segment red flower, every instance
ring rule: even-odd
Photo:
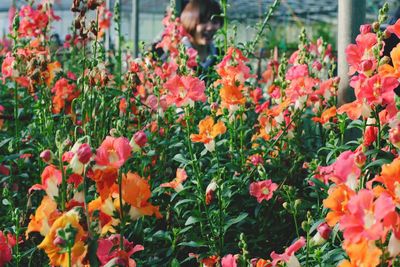
[[[12,248],[16,243],[16,241],[14,237],[10,234],[9,233],[6,237],[2,231],[0,231],[0,266],[4,266],[12,260]]]
[[[264,180],[266,181],[255,182],[251,183],[250,188],[250,195],[256,197],[258,202],[261,203],[263,199],[264,200],[268,200],[267,201],[272,198],[273,194],[273,193],[278,187],[279,186],[271,181],[273,180]]]
[[[66,107],[66,113],[70,113],[70,104],[73,100],[74,99],[78,97],[80,93],[76,89],[76,85],[74,84],[70,84],[67,79],[63,78],[61,78],[61,79],[57,81],[51,91],[54,94],[53,99],[53,112],[56,113],[60,113],[63,108]]]

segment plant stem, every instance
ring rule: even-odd
[[[122,174],[121,170],[119,171],[118,182],[119,197],[120,213],[120,244],[119,244],[121,251],[124,251],[124,246],[123,242],[124,236],[124,228],[125,224],[123,208],[122,193]]]
[[[18,109],[19,104],[18,97],[18,86],[17,82],[14,82],[14,113],[15,131],[15,139],[17,150],[18,153],[20,150],[19,126]]]
[[[224,48],[226,54],[228,47],[228,29],[227,12],[227,0],[221,0],[221,4],[223,11],[223,25],[224,43]]]

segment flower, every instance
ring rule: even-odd
[[[33,9],[31,5],[27,5],[22,7],[19,13],[20,21],[18,31],[20,37],[36,37],[40,34],[46,29],[49,22],[49,17],[41,10],[37,10]]]
[[[50,259],[50,264],[63,267],[74,266],[80,264],[86,252],[86,248],[83,241],[85,237],[85,233],[82,227],[79,223],[79,216],[77,211],[73,209],[65,213],[56,220],[51,227],[49,232],[38,246],[38,248],[43,249]],[[71,266],[69,263],[68,254],[65,246],[71,245]],[[64,236],[59,236],[63,232]]]
[[[57,209],[57,203],[53,199],[48,196],[44,196],[39,207],[36,210],[35,215],[30,215],[30,221],[27,228],[26,233],[26,237],[31,232],[40,232],[41,236],[46,236],[50,230],[51,226],[54,222],[60,215],[60,213]]]
[[[328,198],[323,201],[324,207],[330,209],[325,219],[326,219],[327,224],[331,227],[335,226],[337,222],[339,222],[340,218],[347,212],[348,207],[348,203],[350,199],[355,193],[354,191],[344,184],[340,184],[331,188],[328,193]]]
[[[63,108],[66,108],[66,112],[67,114],[71,113],[71,108],[70,103],[76,98],[80,95],[80,92],[76,90],[76,85],[74,84],[70,84],[68,80],[65,78],[61,78],[56,82],[51,90],[52,93],[54,94],[53,99],[53,113],[57,113],[56,114],[60,113]]]
[[[371,190],[363,189],[358,192],[358,194],[353,196],[348,203],[348,213],[346,213],[341,217],[339,226],[344,233],[344,239],[357,243],[364,238],[368,240],[376,240],[382,237],[384,233],[382,220],[391,212],[395,210],[395,206],[391,198],[385,194],[383,194],[374,201],[374,195]]]
[[[105,266],[106,264],[110,264],[110,261],[118,261],[118,265],[125,266],[137,266],[134,260],[130,258],[136,252],[144,250],[144,247],[141,245],[134,245],[123,237],[124,252],[119,247],[121,236],[118,234],[114,234],[107,238],[103,238],[98,240],[98,246],[96,254],[100,262],[101,266]]]
[[[186,170],[178,168],[176,172],[176,177],[173,181],[166,183],[161,184],[160,187],[168,187],[172,188],[177,192],[179,192],[184,189],[183,188],[182,184],[187,178]]]
[[[51,162],[53,157],[52,152],[48,149],[45,150],[40,153],[40,157],[45,163],[49,163]]]
[[[123,137],[116,138],[109,136],[107,136],[98,149],[96,155],[95,160],[97,165],[105,167],[120,168],[130,156],[132,149],[127,138]]]
[[[54,197],[58,197],[59,192],[58,191],[58,185],[60,185],[62,181],[62,172],[55,167],[56,166],[50,165],[44,169],[42,174],[41,177],[42,183],[33,185],[29,190],[29,194],[33,190],[45,190],[47,194],[50,198],[54,199]]]
[[[170,79],[164,84],[164,88],[168,90],[168,93],[166,97],[167,104],[170,105],[174,104],[178,107],[189,105],[193,105],[195,101],[205,102],[207,98],[204,92],[205,90],[205,82],[200,80],[196,77],[188,76],[181,76],[177,75]]]
[[[343,246],[347,254],[349,255],[350,261],[346,260],[342,261],[337,267],[359,267],[357,266],[373,267],[378,266],[380,262],[380,256],[382,255],[382,251],[376,247],[375,242],[364,239],[357,243],[353,243],[345,242]]]
[[[329,122],[330,119],[336,116],[336,107],[334,106],[326,110],[322,113],[320,117],[313,117],[312,120],[319,123],[324,124],[328,122]]]
[[[313,237],[311,240],[313,245],[321,245],[325,243],[328,239],[332,230],[326,222],[322,223],[317,227],[317,232]]]
[[[191,138],[192,142],[200,142],[204,144],[205,144],[207,150],[211,152],[215,151],[215,143],[214,139],[219,135],[225,134],[226,130],[225,124],[221,121],[220,121],[215,124],[213,118],[209,116],[199,122],[199,134],[191,134],[190,138]]]
[[[140,150],[147,142],[147,137],[144,131],[141,130],[141,131],[136,132],[133,136],[130,142],[131,148],[132,146],[133,151],[140,151]]]
[[[224,267],[235,267],[237,266],[236,259],[235,255],[229,254],[225,256],[221,259],[221,266]]]
[[[306,244],[306,240],[304,237],[300,237],[297,241],[292,244],[292,245],[285,249],[285,252],[281,254],[277,254],[274,250],[271,254],[272,262],[272,266],[277,266],[278,263],[283,261],[283,262],[287,263],[287,267],[300,267],[300,265],[297,259],[294,254]]]
[[[400,37],[400,19],[399,19],[394,23],[396,24],[390,25],[388,26],[387,29],[390,33],[394,33],[399,39]]]
[[[211,203],[214,196],[214,193],[217,188],[217,184],[213,179],[208,185],[206,189],[206,195],[205,199],[206,205],[212,204]]]
[[[272,198],[273,194],[274,191],[278,188],[277,184],[272,182],[272,180],[268,179],[270,180],[266,180],[258,182],[254,182],[250,184],[250,195],[256,197],[258,202],[261,203],[263,199],[264,200],[268,200],[267,201]]]
[[[12,248],[15,246],[16,242],[15,237],[14,237],[10,234],[6,235],[2,232],[4,231],[0,231],[0,266],[4,266],[12,260]]]

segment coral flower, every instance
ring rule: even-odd
[[[95,160],[97,165],[111,167],[119,169],[126,161],[130,157],[132,149],[127,138],[123,137],[115,138],[108,135],[101,145],[97,150],[96,156]]]
[[[214,139],[219,135],[225,134],[226,130],[225,124],[221,121],[220,121],[215,124],[213,118],[209,116],[199,122],[199,134],[191,134],[190,138],[191,138],[192,142],[199,142],[203,143],[208,151],[213,152],[215,149],[215,143]]]
[[[51,265],[66,267],[71,266],[78,266],[81,262],[85,254],[86,249],[83,241],[85,237],[84,231],[82,227],[79,223],[79,216],[77,210],[71,210],[64,214],[55,221],[51,227],[49,232],[44,239],[41,244],[39,244],[38,248],[43,249],[49,257]],[[61,231],[68,232],[73,240],[65,240],[59,235]],[[68,242],[71,242],[73,245],[71,249],[71,264],[69,261],[66,246]],[[72,228],[71,232],[67,231]],[[74,231],[74,234],[70,233]]]
[[[271,254],[272,262],[272,266],[277,266],[278,263],[283,261],[283,262],[287,263],[288,266],[296,266],[300,267],[300,265],[297,259],[294,254],[306,244],[306,240],[304,237],[300,237],[297,241],[292,244],[292,245],[285,249],[285,252],[281,254],[277,254],[274,250]]]
[[[398,19],[395,24],[391,25],[388,26],[387,29],[390,33],[394,33],[399,39],[400,37],[400,19]]]
[[[205,82],[200,80],[196,77],[186,76],[180,76],[176,75],[165,83],[164,86],[168,91],[166,98],[168,106],[174,104],[178,107],[189,105],[193,106],[194,102],[197,101],[205,102],[207,98],[204,92],[205,90]]]
[[[365,238],[369,240],[376,240],[382,237],[384,233],[382,220],[395,209],[395,205],[390,197],[384,194],[374,201],[374,195],[372,191],[363,189],[358,192],[358,194],[349,199],[348,208],[348,212],[340,220],[340,229],[343,230],[345,239],[351,242],[358,242],[362,239]]]
[[[57,204],[54,200],[47,196],[44,196],[39,207],[36,210],[35,215],[31,215],[26,234],[27,237],[30,232],[40,232],[41,236],[46,236],[49,231],[51,226],[54,222],[60,215],[60,213],[57,209]]]
[[[176,177],[173,181],[166,183],[161,184],[160,187],[168,187],[172,188],[177,192],[179,192],[184,189],[183,188],[182,184],[187,178],[186,170],[178,168],[176,172]]]
[[[366,267],[374,267],[380,265],[380,256],[382,255],[382,251],[377,247],[376,248],[375,242],[364,239],[357,243],[353,243],[345,242],[343,246],[348,255],[349,255],[350,261],[346,260],[342,261],[337,267],[357,267],[361,266]]]
[[[333,227],[347,211],[348,207],[347,206],[350,199],[355,193],[354,191],[344,184],[339,185],[334,187],[329,190],[329,194],[328,198],[323,201],[323,206],[331,210],[326,216],[326,220],[329,226]]]
[[[336,107],[334,106],[326,110],[322,113],[320,117],[313,117],[312,120],[319,123],[324,124],[328,122],[329,122],[330,119],[336,116]]]
[[[250,183],[250,195],[256,197],[258,202],[261,203],[263,199],[264,200],[268,200],[267,201],[272,198],[273,194],[274,191],[278,188],[277,184],[272,182],[272,180],[267,180],[263,181]]]
[[[47,194],[50,198],[54,199],[54,197],[58,197],[59,192],[58,187],[58,185],[60,185],[62,181],[62,176],[61,171],[56,168],[56,167],[52,165],[48,165],[44,170],[41,176],[42,183],[33,185],[29,190],[29,194],[32,190],[45,190]]]
[[[98,246],[96,254],[100,262],[101,266],[111,266],[111,262],[118,266],[124,266],[135,267],[136,263],[133,259],[129,258],[136,252],[144,250],[144,247],[141,245],[134,245],[123,237],[124,251],[121,251],[119,247],[120,241],[121,238],[119,234],[114,234],[107,238],[99,239],[98,242]]]

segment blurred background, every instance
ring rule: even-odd
[[[334,50],[336,50],[338,0],[282,0],[279,8],[272,19],[271,24],[274,30],[268,32],[263,44],[264,48],[269,49],[276,46],[283,50],[291,50],[295,48],[301,28],[305,27],[309,36],[313,38],[320,36],[333,45]],[[132,26],[135,14],[133,7],[135,0],[121,0],[122,8],[122,30],[124,34],[125,40],[134,40],[133,36],[137,34],[137,40],[150,44],[161,34],[163,27],[161,21],[170,0],[137,0],[139,28],[136,34]],[[229,7],[228,12],[230,25],[237,25],[237,42],[244,42],[254,37],[255,27],[263,18],[273,0],[228,0]],[[53,34],[58,34],[61,42],[63,41],[73,20],[73,14],[70,10],[72,0],[54,0],[54,7],[56,15],[61,16],[62,20],[53,23]],[[378,10],[384,3],[389,2],[391,14],[400,6],[400,0],[367,0],[367,23],[377,18]],[[8,10],[13,3],[18,7],[28,2],[23,0],[0,0],[0,29],[3,35],[7,35],[8,25]],[[112,11],[115,0],[106,0],[108,6]],[[110,37],[112,42],[115,35],[113,31],[114,27],[111,27]],[[178,5],[180,0],[176,0]]]

